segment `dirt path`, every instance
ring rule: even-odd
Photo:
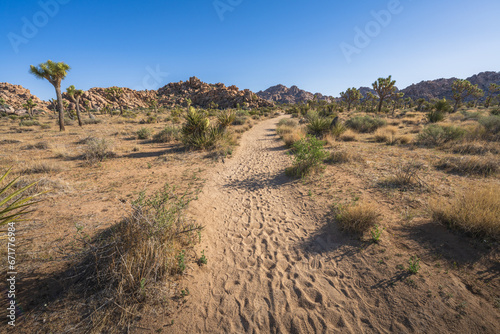
[[[369,324],[370,320],[356,317],[356,310],[364,309],[366,305],[350,305],[359,302],[360,298],[352,298],[356,293],[343,278],[347,275],[336,266],[335,261],[316,252],[309,252],[306,248],[321,250],[322,242],[331,247],[335,241],[318,239],[309,247],[304,247],[311,235],[319,229],[320,221],[309,208],[306,201],[301,201],[294,182],[284,175],[284,168],[290,164],[290,159],[285,153],[283,145],[274,132],[279,118],[262,122],[243,135],[240,146],[236,153],[212,179],[208,181],[198,201],[192,204],[192,209],[198,221],[206,226],[204,246],[209,265],[198,271],[190,284],[190,296],[185,308],[177,316],[172,331],[180,333],[227,333],[254,332],[271,333],[292,332],[303,333],[322,332],[357,323],[362,327],[363,321]],[[347,307],[349,312],[342,311]]]

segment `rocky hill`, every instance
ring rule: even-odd
[[[424,98],[428,100],[435,98],[442,99],[442,98],[451,99],[452,97],[452,84],[458,78],[454,78],[423,81],[417,84],[413,84],[402,90],[405,94],[405,97],[410,97],[413,99]],[[483,72],[465,79],[476,85],[487,93],[489,88],[490,83],[500,84],[500,72]]]
[[[34,109],[39,110],[48,111],[48,103],[31,94],[30,90],[25,88],[20,85],[15,85],[8,83],[0,83],[0,97],[5,101],[5,105],[0,107],[2,111],[10,113],[24,113],[25,111],[22,106],[27,100],[31,98],[37,105]]]
[[[277,85],[269,88],[264,91],[260,91],[255,93],[260,97],[268,101],[280,103],[287,103],[291,104],[300,103],[304,103],[310,100],[314,100],[316,96],[317,99],[326,101],[330,103],[335,99],[331,98],[333,97],[325,96],[319,93],[314,94],[300,89],[296,86],[292,86],[289,88],[283,85]]]
[[[241,90],[237,87],[233,85],[228,87],[221,83],[213,84],[208,84],[195,77],[191,77],[188,81],[184,82],[171,83],[163,87],[158,90],[159,104],[168,106],[183,105],[190,99],[193,105],[206,108],[218,106],[220,108],[234,108],[238,105],[252,108],[273,106],[275,104],[261,98],[256,94],[247,89]]]

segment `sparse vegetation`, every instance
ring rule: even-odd
[[[160,143],[167,143],[172,141],[178,139],[180,133],[180,129],[178,127],[174,126],[167,126],[162,130],[154,135],[153,138],[153,142]]]
[[[419,134],[417,139],[417,143],[424,146],[438,146],[448,142],[460,139],[464,137],[467,131],[462,128],[454,126],[444,126],[435,124],[431,124],[424,128],[424,130]]]
[[[450,157],[441,159],[435,166],[439,169],[451,173],[470,175],[489,176],[498,173],[500,164],[499,160],[492,156],[485,156],[481,157]]]
[[[500,239],[500,205],[500,188],[497,184],[481,185],[478,184],[471,189],[466,189],[455,196],[449,203],[443,199],[439,199],[431,203],[431,210],[433,219],[446,225],[454,229],[458,229],[476,237],[486,237]]]
[[[412,274],[417,274],[420,268],[420,258],[416,256],[411,256],[408,262],[409,263],[408,272]]]
[[[142,140],[151,138],[152,132],[149,128],[144,127],[140,129],[136,132],[138,139],[142,139]]]
[[[86,144],[84,148],[84,152],[83,157],[89,165],[104,161],[105,159],[114,157],[116,155],[113,151],[111,142],[105,138],[91,138],[86,141]]]
[[[315,169],[319,167],[326,156],[326,152],[324,150],[322,142],[313,136],[308,136],[294,143],[293,147],[294,156],[293,154],[294,161],[293,166],[286,169],[287,175],[295,177],[303,177]]]
[[[341,206],[335,209],[335,218],[339,225],[340,229],[348,232],[361,234],[367,231],[379,222],[380,215],[379,211],[374,204],[366,202],[358,202],[353,205],[345,206]]]
[[[379,128],[386,125],[385,121],[379,118],[375,118],[367,115],[363,116],[356,116],[346,121],[345,125],[350,128],[360,133],[371,133],[375,131]]]

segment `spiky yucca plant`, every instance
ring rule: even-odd
[[[6,185],[0,188],[0,226],[2,226],[16,221],[24,215],[30,212],[29,207],[34,204],[33,199],[42,194],[40,193],[26,197],[22,196],[25,191],[35,185],[38,182],[34,182],[18,190],[8,194],[9,189],[16,183],[19,178],[16,178]],[[12,169],[11,166],[0,178],[0,184],[8,176]]]

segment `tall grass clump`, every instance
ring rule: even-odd
[[[500,116],[494,115],[491,116],[483,117],[479,119],[479,123],[483,126],[489,139],[500,140]]]
[[[430,124],[421,131],[417,137],[417,143],[424,146],[439,146],[447,142],[454,141],[463,138],[466,134],[466,130],[459,127],[451,126],[445,126],[434,124]]]
[[[229,142],[230,140],[226,130],[228,125],[227,122],[219,123],[216,125],[211,125],[210,121],[204,112],[194,109],[192,106],[185,117],[186,122],[181,130],[181,140],[187,147],[195,149],[203,149],[210,150],[215,148],[223,141]]]
[[[137,131],[136,134],[139,140],[140,139],[149,139],[151,137],[152,133],[150,129],[145,127],[143,127]]]
[[[166,126],[164,129],[154,135],[152,139],[154,143],[167,143],[172,141],[178,138],[180,133],[180,129],[178,127],[174,126]]]
[[[323,142],[313,136],[309,135],[308,136],[298,141],[293,144],[293,160],[294,158],[293,166],[286,169],[286,174],[295,177],[303,177],[320,166],[327,155],[323,147]]]
[[[105,138],[88,138],[84,141],[86,141],[83,152],[83,157],[87,162],[89,164],[93,164],[104,161],[105,159],[114,157],[115,155],[111,142]]]
[[[448,173],[460,174],[467,175],[475,175],[487,177],[498,173],[500,169],[500,160],[495,158],[494,155],[486,155],[488,156],[478,157],[473,156],[453,157],[443,158],[437,163],[436,168],[443,170]]]
[[[346,126],[360,133],[371,133],[375,131],[379,128],[386,125],[386,121],[382,119],[378,118],[371,117],[371,116],[366,115],[364,116],[357,116],[353,117],[345,122]]]
[[[319,117],[320,116],[312,117],[312,116],[307,119],[309,119],[309,123],[307,125],[307,130],[308,134],[321,138],[322,137],[330,131],[330,129],[331,119],[327,118]]]
[[[175,188],[166,184],[162,189],[148,197],[142,191],[136,200],[132,202],[132,211],[124,221],[105,231],[90,242],[86,241],[87,246],[83,252],[81,262],[75,266],[76,283],[73,288],[78,292],[85,291],[87,306],[90,312],[99,307],[100,312],[92,312],[84,323],[96,333],[105,332],[123,333],[137,317],[140,309],[146,305],[157,307],[166,307],[169,299],[164,297],[170,295],[169,277],[183,273],[185,269],[185,251],[191,249],[197,240],[202,227],[186,219],[184,212],[193,197],[192,193],[178,194]],[[182,267],[179,259],[182,255]]]
[[[380,214],[378,210],[374,204],[366,202],[361,202],[353,205],[345,206],[340,206],[334,210],[335,212],[335,219],[338,224],[340,229],[347,232],[361,234],[367,231],[379,222]]]
[[[500,185],[475,185],[477,186],[465,190],[457,196],[449,203],[442,199],[438,200],[431,205],[431,211],[433,219],[438,222],[445,224],[451,228],[463,231],[473,236],[484,238],[484,237],[491,238],[500,239],[500,195]]]

